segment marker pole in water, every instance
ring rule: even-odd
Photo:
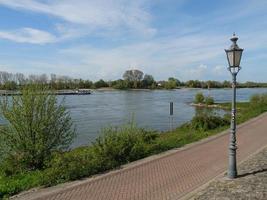
[[[173,129],[173,102],[170,102],[170,131],[174,130]]]

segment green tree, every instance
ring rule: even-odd
[[[135,69],[136,70],[129,70],[125,71],[125,73],[123,75],[124,80],[126,81],[133,82],[133,86],[134,88],[138,88],[139,83],[140,83],[143,78],[143,72],[139,70]]]
[[[186,86],[192,88],[201,88],[202,86],[201,82],[198,80],[190,80],[186,82]]]
[[[113,88],[118,89],[127,89],[128,88],[127,83],[127,82],[121,79],[115,81],[113,81],[112,86]]]
[[[155,82],[155,81],[152,75],[150,75],[146,74],[143,79],[142,82],[142,87],[147,88],[151,88],[152,86]]]
[[[226,88],[230,88],[231,86],[231,82],[226,80],[224,80],[222,84],[222,87]]]
[[[108,87],[108,84],[102,79],[100,79],[100,80],[94,83],[95,88]]]
[[[173,77],[169,77],[168,81],[171,82],[169,81],[174,82],[176,83],[176,86],[181,86],[181,82],[177,79]]]
[[[16,90],[18,87],[15,81],[8,81],[3,85],[3,89],[8,90]]]
[[[164,82],[164,88],[167,89],[173,89],[177,88],[177,82],[178,80],[174,78],[170,77],[167,82]]]
[[[8,166],[14,167],[19,166],[19,170],[24,169],[31,170],[43,168],[45,163],[50,157],[52,152],[56,150],[66,150],[72,142],[75,135],[75,130],[73,129],[71,117],[62,103],[57,103],[57,97],[41,85],[27,85],[21,90],[22,95],[18,96],[14,96],[11,98],[2,98],[0,105],[0,112],[8,123],[7,125],[0,129],[0,136],[2,140],[0,144],[1,148],[5,148],[5,154],[1,156],[8,170],[12,170]]]

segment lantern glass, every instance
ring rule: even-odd
[[[242,50],[235,50],[234,53],[234,67],[239,67],[240,65],[241,58],[242,54]]]
[[[237,49],[239,50],[228,50],[226,51],[228,62],[230,67],[239,67],[240,65],[241,58],[242,54],[242,49]]]
[[[234,58],[233,60],[234,56],[234,52],[232,51],[226,51],[228,62],[230,67],[234,66]]]

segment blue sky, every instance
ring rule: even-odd
[[[218,1],[210,0],[105,0],[0,0],[0,71],[19,72],[30,74],[52,73],[74,77],[95,80],[102,78],[108,80],[120,78],[125,70],[137,68],[148,74],[152,74],[157,80],[166,79],[172,76],[182,80],[196,79],[205,80],[230,80],[230,73],[226,70],[227,64],[224,49],[230,46],[229,39],[234,31],[239,37],[239,46],[245,49],[241,63],[242,69],[238,77],[239,81],[258,81],[267,82],[267,0],[222,0]]]

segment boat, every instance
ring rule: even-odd
[[[76,94],[81,95],[87,95],[91,94],[91,90],[87,89],[77,89],[76,92]]]

